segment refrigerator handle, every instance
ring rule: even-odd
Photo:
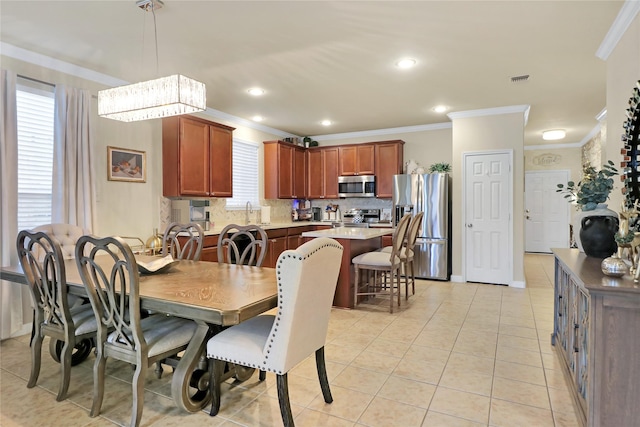
[[[418,176],[418,191],[417,204],[416,208],[414,212],[414,215],[424,210],[423,199],[423,192],[422,190],[424,181],[423,176]]]

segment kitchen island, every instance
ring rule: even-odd
[[[338,227],[329,229],[303,232],[301,235],[306,240],[318,237],[327,237],[332,238],[339,242],[344,248],[341,267],[333,303],[335,307],[350,308],[354,308],[354,269],[351,261],[354,257],[363,253],[374,251],[378,249],[382,246],[382,236],[392,234],[394,230],[390,228],[369,228],[347,227]]]

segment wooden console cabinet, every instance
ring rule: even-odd
[[[191,116],[175,116],[162,119],[163,181],[163,196],[168,197],[232,197],[232,136],[233,128]]]
[[[628,275],[621,278],[609,277],[603,274],[600,267],[601,259],[589,257],[575,249],[554,249],[555,261],[555,278],[554,329],[551,340],[558,352],[576,403],[578,417],[584,425],[592,427],[627,426],[639,425],[640,411],[638,400],[640,393],[640,288]]]

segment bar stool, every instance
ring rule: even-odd
[[[405,299],[408,299],[409,274],[411,275],[412,293],[415,296],[415,270],[413,262],[415,253],[414,249],[416,242],[418,233],[422,224],[424,212],[420,212],[411,218],[408,228],[404,244],[400,252],[400,258],[403,265],[405,280]],[[392,252],[392,246],[387,246],[380,249],[379,252],[390,253]]]
[[[397,292],[398,306],[400,306],[400,282],[399,271],[402,265],[400,254],[401,250],[408,228],[411,215],[407,214],[400,221],[397,226],[392,238],[391,253],[376,251],[364,253],[357,256],[352,259],[355,270],[354,299],[354,307],[358,302],[358,296],[371,296],[382,295],[390,297],[390,313],[393,313],[393,299]],[[369,277],[364,285],[360,285],[360,270],[390,273],[390,284],[386,287],[386,278],[384,285],[375,278],[373,286]]]

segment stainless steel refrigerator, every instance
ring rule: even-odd
[[[401,217],[407,213],[414,215],[420,212],[424,212],[422,223],[415,246],[414,268],[416,277],[428,279],[449,280],[451,275],[451,247],[450,243],[451,231],[451,215],[450,176],[445,173],[395,175],[393,193],[393,224],[396,225]]]

